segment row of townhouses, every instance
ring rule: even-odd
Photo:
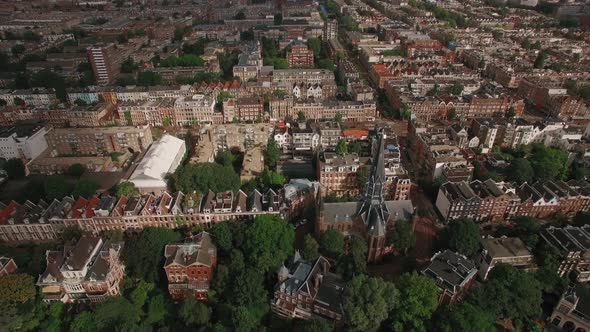
[[[533,184],[524,183],[519,186],[504,182],[497,182],[489,179],[482,182],[477,180],[470,182],[446,182],[440,187],[436,202],[437,209],[446,221],[462,218],[468,218],[477,221],[498,221],[509,220],[515,217],[524,216],[539,218],[547,218],[559,213],[571,217],[579,212],[590,210],[590,182],[572,180],[567,182],[559,181],[537,182]]]
[[[289,218],[297,214],[304,205],[313,201],[319,189],[319,184],[307,181],[292,180],[277,192],[272,190],[262,193],[256,190],[248,194],[243,191],[199,194],[195,192],[186,194],[181,192],[172,193],[164,192],[160,195],[146,194],[138,196],[125,196],[118,198],[108,195],[86,199],[82,197],[75,199],[69,196],[48,203],[42,200],[37,203],[27,201],[22,204],[12,201],[0,210],[0,240],[9,243],[48,241],[56,240],[64,227],[76,227],[86,232],[94,234],[109,230],[139,230],[145,227],[164,227],[173,229],[184,226],[201,225],[209,226],[220,221],[235,219],[251,219],[262,214],[274,214]]]

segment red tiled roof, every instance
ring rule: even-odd
[[[89,201],[82,197],[79,197],[77,201],[73,204],[71,209],[72,213],[72,218],[80,218],[85,211],[85,207]]]
[[[0,223],[5,224],[6,224],[6,220],[11,214],[19,205],[17,202],[13,201],[11,201],[5,208],[0,211]]]
[[[358,129],[347,129],[343,130],[343,135],[347,137],[350,136],[358,138],[360,138],[368,136],[368,130]]]

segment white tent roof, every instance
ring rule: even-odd
[[[171,169],[178,154],[185,149],[183,140],[167,134],[158,141],[153,143],[136,169],[130,177],[130,181],[135,182],[136,180],[155,183],[162,183],[164,178],[168,173],[174,172],[174,169]]]

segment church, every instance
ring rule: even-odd
[[[393,228],[397,220],[411,220],[414,213],[414,208],[411,200],[402,200],[390,201],[384,199],[384,189],[386,185],[386,180],[384,164],[384,152],[385,134],[383,130],[378,130],[377,134],[372,143],[373,155],[371,169],[364,193],[358,202],[344,202],[326,203],[320,200],[317,215],[315,229],[318,236],[327,230],[334,229],[340,231],[347,237],[358,236],[366,239],[368,247],[367,262],[377,262],[392,249],[387,242],[387,232]]]

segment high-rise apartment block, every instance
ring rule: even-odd
[[[325,20],[324,25],[323,31],[323,35],[324,41],[328,41],[332,39],[337,39],[338,25],[338,24],[337,20],[331,19],[333,20]]]
[[[114,81],[118,73],[118,67],[116,59],[115,48],[114,43],[103,45],[96,45],[88,48],[87,52],[89,60],[91,66],[96,80],[98,84],[106,85]]]

